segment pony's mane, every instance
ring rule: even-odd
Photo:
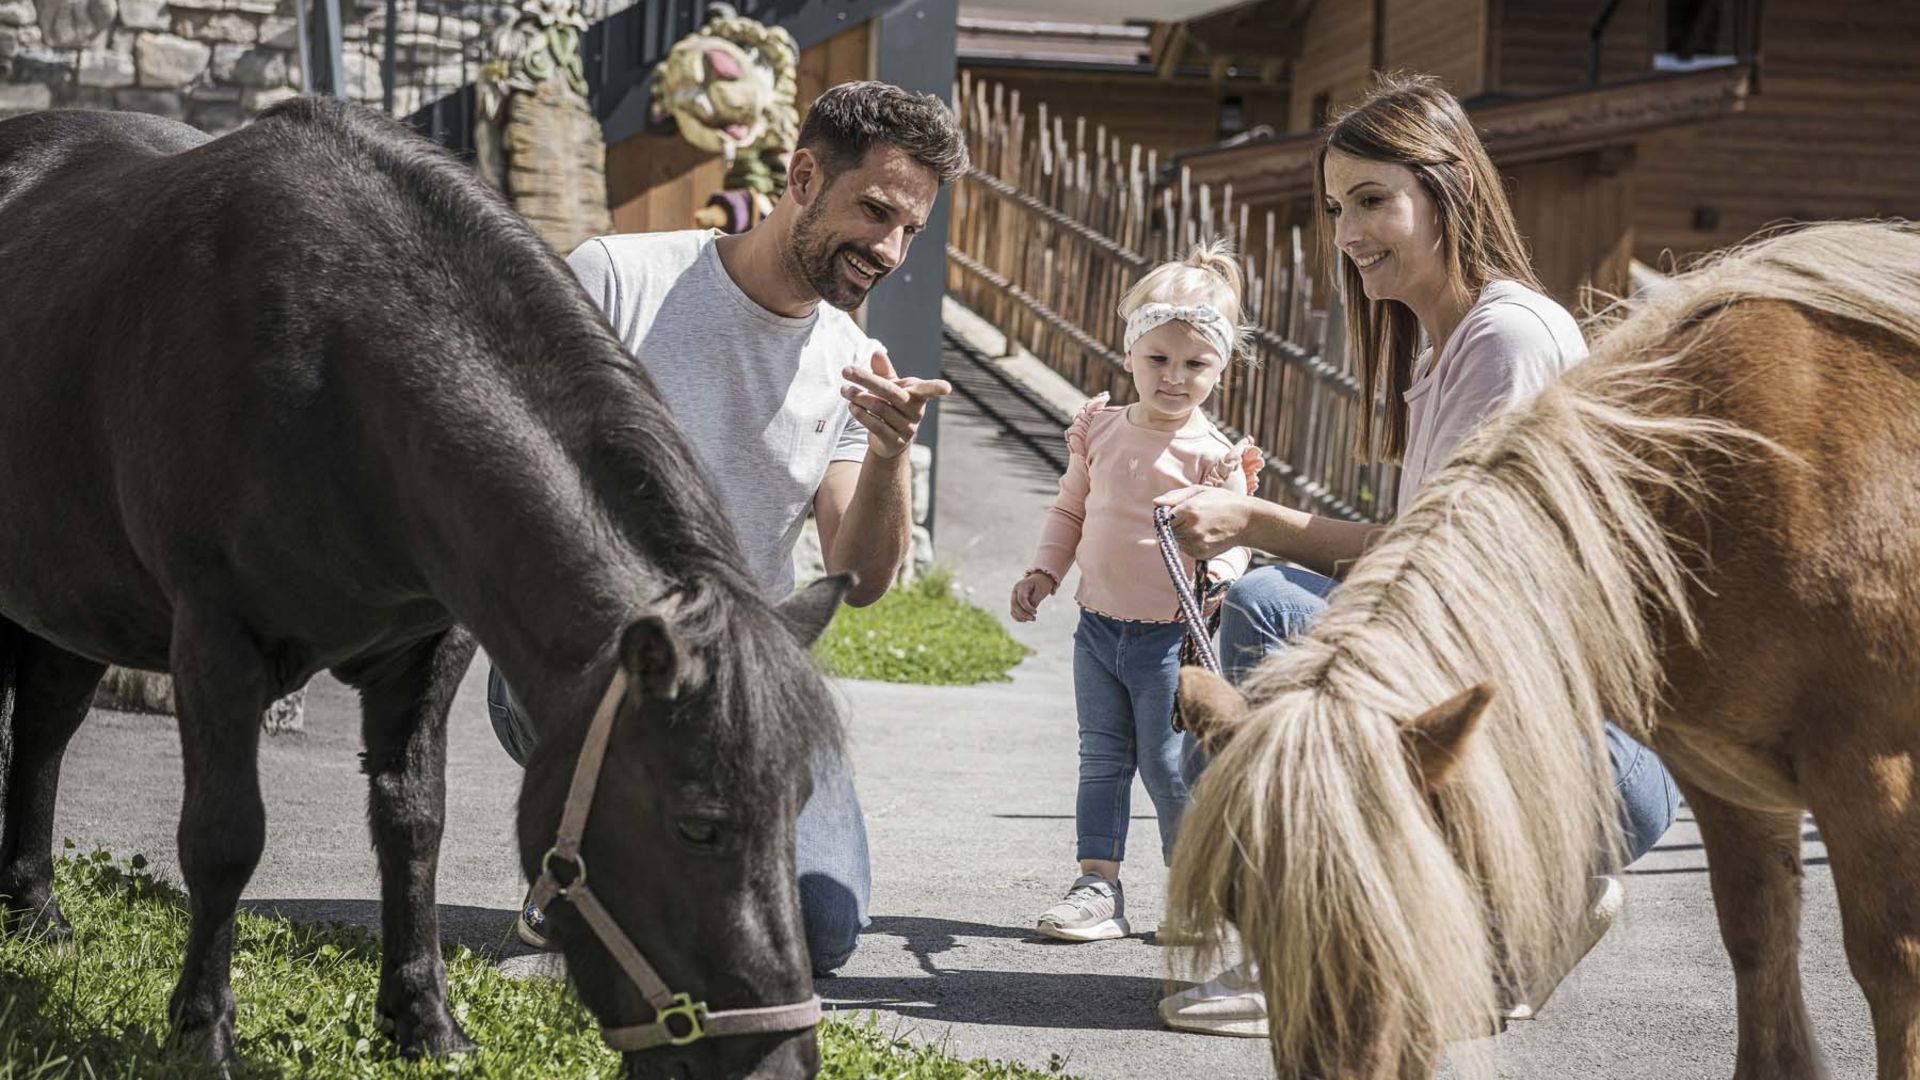
[[[1697,557],[1671,530],[1675,517],[1707,505],[1702,466],[1737,455],[1780,452],[1763,438],[1691,411],[1713,387],[1688,384],[1682,361],[1745,301],[1775,300],[1889,331],[1920,348],[1920,232],[1904,224],[1840,223],[1780,233],[1732,250],[1608,311],[1592,357],[1528,404],[1505,411],[1472,436],[1344,582],[1314,630],[1260,666],[1245,688],[1253,714],[1204,777],[1183,825],[1170,907],[1176,931],[1197,943],[1197,965],[1217,964],[1231,917],[1268,993],[1273,1055],[1281,1072],[1358,1060],[1369,1033],[1388,1029],[1426,1046],[1488,1033],[1498,997],[1558,973],[1586,914],[1591,876],[1617,862],[1619,829],[1603,721],[1646,739],[1663,689],[1662,653],[1673,635],[1690,640]],[[1430,799],[1413,778],[1401,727],[1427,709],[1483,681],[1497,689],[1456,775]]]
[[[764,598],[687,439],[644,370],[611,331],[567,267],[521,217],[464,165],[399,122],[325,98],[299,98],[266,110],[256,126],[308,151],[319,144],[340,169],[370,169],[395,196],[366,195],[373,213],[396,221],[395,235],[419,238],[415,272],[452,297],[449,307],[472,315],[462,326],[430,328],[434,337],[419,362],[439,367],[432,375],[453,393],[483,398],[503,426],[516,411],[530,416],[574,465],[582,494],[598,508],[606,529],[645,561],[659,588],[645,603],[670,608],[672,627],[695,653],[710,658],[717,700],[708,717],[722,746],[744,746],[749,732],[733,728],[751,719],[755,762],[786,768],[815,747],[837,745],[841,733],[835,711],[795,706],[793,681],[780,676],[796,670],[788,632]],[[490,369],[475,362],[482,356],[498,360]]]

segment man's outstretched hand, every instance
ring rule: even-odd
[[[951,383],[941,379],[927,380],[898,376],[885,351],[875,351],[871,371],[854,366],[843,368],[843,375],[849,382],[841,389],[854,416],[869,432],[869,451],[882,458],[898,457],[913,442],[929,401],[952,393]]]

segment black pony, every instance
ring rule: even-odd
[[[370,823],[382,879],[384,955],[378,1005],[403,1053],[446,1053],[471,1046],[447,1007],[433,892],[444,811],[445,716],[479,640],[544,729],[518,806],[522,863],[531,881],[553,839],[587,725],[618,671],[627,685],[580,854],[613,918],[672,986],[717,1010],[797,1002],[811,993],[795,880],[792,821],[809,792],[810,755],[838,749],[838,714],[804,648],[832,616],[845,582],[824,581],[775,610],[761,599],[686,443],[646,378],[560,263],[517,216],[453,160],[391,121],[325,100],[296,99],[218,141],[175,122],[131,114],[43,112],[0,123],[0,746],[1,912],[14,932],[67,932],[51,890],[51,827],[61,759],[106,663],[173,672],[186,790],[177,839],[193,918],[182,975],[170,1001],[173,1045],[213,1063],[232,1055],[231,917],[265,842],[256,759],[259,712],[324,668],[361,691]],[[696,1042],[627,1056],[630,1073],[801,1075],[817,1067],[811,1030]],[[550,922],[583,998],[608,1027],[648,1023],[655,1011],[565,902]]]

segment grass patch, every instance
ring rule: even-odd
[[[422,1062],[400,1061],[375,1023],[379,942],[362,928],[298,923],[244,912],[237,917],[232,974],[237,1007],[235,1077],[404,1078],[450,1076],[571,1078],[616,1077],[619,1060],[601,1044],[593,1019],[563,982],[509,979],[465,946],[447,949],[451,1007],[481,1049],[464,1057]],[[119,863],[104,852],[58,859],[55,886],[76,934],[67,944],[0,936],[0,1080],[202,1080],[215,1074],[171,1060],[164,1050],[167,997],[178,974],[187,927],[184,895],[149,874],[141,857]],[[871,1015],[864,1023],[833,1019],[822,1027],[823,1077],[913,1080],[1022,1080],[1057,1075],[1064,1061],[1045,1072],[993,1062],[967,1062],[887,1033]]]
[[[815,654],[828,674],[848,678],[930,685],[970,685],[982,682],[1010,680],[1010,672],[1031,650],[1013,639],[992,615],[955,594],[951,570],[938,566],[906,587],[896,589],[866,608],[842,608],[815,647]]]
[[[824,1025],[821,1043],[823,1059],[821,1078],[879,1078],[883,1080],[1073,1080],[1065,1071],[1067,1060],[1059,1054],[1054,1055],[1045,1070],[994,1060],[963,1060],[951,1055],[944,1048],[913,1043],[907,1038],[887,1034],[879,1018],[871,1013],[863,1020],[832,1019]]]

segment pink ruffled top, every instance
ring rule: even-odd
[[[1223,486],[1242,494],[1251,491],[1265,458],[1250,439],[1233,442],[1201,414],[1178,433],[1141,427],[1128,420],[1125,406],[1109,406],[1104,393],[1083,406],[1065,434],[1071,460],[1044,523],[1033,566],[1060,581],[1077,560],[1082,579],[1075,599],[1083,608],[1123,620],[1170,623],[1181,620],[1178,599],[1160,553],[1152,520],[1152,500],[1161,494],[1191,485]],[[1230,582],[1245,571],[1250,555],[1245,548],[1235,548],[1208,561],[1214,578]],[[1193,562],[1183,560],[1190,575]]]

